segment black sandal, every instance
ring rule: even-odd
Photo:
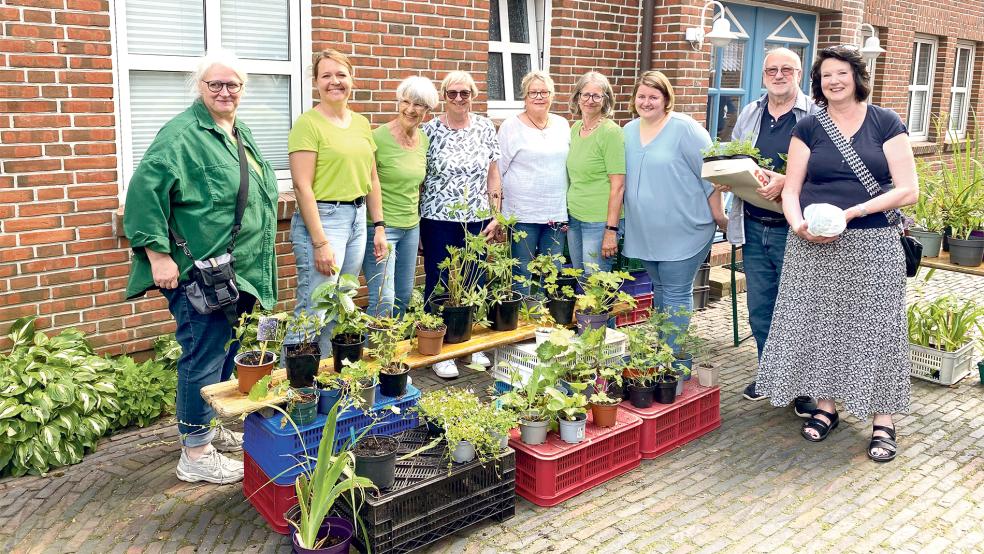
[[[813,442],[820,442],[826,439],[830,432],[838,426],[839,422],[839,416],[837,412],[831,413],[817,408],[809,419],[803,423],[801,434],[806,440]],[[807,429],[812,429],[818,433],[818,437],[815,438],[807,432]],[[819,414],[828,418],[829,423],[818,418]]]
[[[891,461],[896,457],[898,450],[898,446],[896,440],[896,433],[894,428],[878,425],[873,425],[873,435],[867,451],[868,457],[874,461],[880,463]],[[876,448],[889,451],[888,455],[877,456],[871,452]],[[881,431],[887,434],[887,437],[873,436],[876,431]]]

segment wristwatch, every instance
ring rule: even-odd
[[[865,217],[869,215],[869,213],[865,208],[863,204],[856,206],[860,213],[860,217]]]
[[[619,229],[617,226],[607,225],[605,227],[606,230],[615,232],[617,233]]]
[[[373,223],[373,227],[376,228],[381,227],[385,227],[385,222],[382,220],[381,220]]]

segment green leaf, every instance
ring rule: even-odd
[[[0,403],[0,419],[11,418],[16,416],[22,412],[25,406],[19,404],[14,398],[4,398]]]
[[[47,385],[46,392],[54,403],[61,405],[70,405],[76,400],[74,388],[63,382],[58,382]]]
[[[17,349],[29,342],[35,333],[35,322],[36,316],[28,316],[17,319],[12,325],[8,336],[13,343],[12,351]],[[1,468],[5,464],[0,464]]]
[[[100,392],[108,394],[116,394],[117,392],[115,385],[110,382],[106,381],[98,381],[91,386],[95,389]]]
[[[61,434],[57,427],[51,425],[47,425],[41,429],[40,435],[41,441],[48,449],[50,451],[57,449],[59,445]]]

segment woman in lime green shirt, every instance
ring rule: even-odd
[[[385,234],[388,243],[392,248],[381,262],[366,256],[362,264],[368,291],[368,313],[375,315],[389,315],[400,316],[406,312],[413,290],[419,243],[419,202],[421,185],[426,175],[427,153],[430,141],[420,128],[421,123],[438,104],[439,98],[437,90],[430,80],[419,76],[413,76],[405,79],[397,88],[397,117],[372,131],[377,147],[375,159],[382,196],[383,212],[386,223]],[[373,246],[371,237],[366,245],[367,249]]]
[[[607,271],[611,269],[617,249],[626,166],[623,134],[621,128],[609,118],[613,113],[614,104],[613,91],[606,77],[594,71],[585,74],[577,81],[570,103],[571,111],[582,119],[573,125],[567,164],[569,183],[567,198],[569,217],[568,244],[573,266],[588,273],[598,270]]]
[[[313,76],[320,96],[320,103],[300,116],[292,128],[288,140],[291,172],[297,207],[291,222],[291,232],[298,278],[295,313],[317,313],[312,307],[311,294],[322,283],[336,279],[339,273],[359,275],[366,248],[366,207],[374,226],[373,241],[375,259],[382,260],[387,250],[380,191],[374,156],[376,146],[367,118],[348,109],[347,102],[353,89],[352,66],[346,56],[334,50],[326,50],[315,55]],[[319,339],[320,353],[326,357],[331,351],[330,337],[333,324],[329,321]],[[285,342],[293,345],[301,340],[300,333],[290,335]]]

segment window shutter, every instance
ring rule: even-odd
[[[263,0],[221,0],[221,27],[223,47],[233,50],[241,58],[269,60],[290,60],[289,49],[290,23],[287,2]]]
[[[251,74],[236,116],[248,125],[263,157],[270,162],[275,170],[288,169],[287,139],[291,127],[290,96],[290,78],[286,75],[274,75]]]
[[[161,127],[172,118],[189,107],[193,98],[186,85],[187,74],[174,72],[144,71],[129,71],[129,78],[131,135],[133,154],[133,167],[136,168]]]
[[[203,55],[205,51],[205,28],[204,3],[200,0],[127,0],[125,7],[126,11],[127,51],[131,54],[166,55],[195,57]]]

